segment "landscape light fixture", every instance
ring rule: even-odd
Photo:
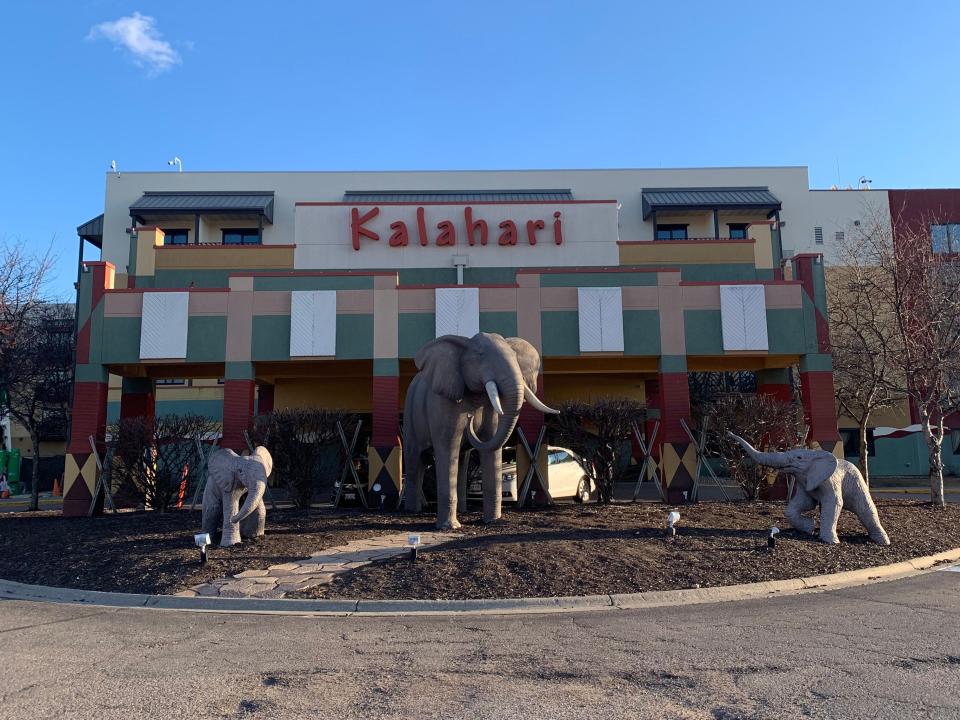
[[[667,523],[666,532],[669,537],[676,537],[676,530],[675,525],[680,519],[680,513],[676,511],[671,511],[667,517]]]
[[[170,166],[175,166],[178,168],[178,172],[182,173],[182,161],[178,156],[174,156],[174,157],[166,163]]]
[[[410,546],[410,558],[411,562],[415,562],[417,559],[417,549],[421,542],[421,538],[419,534],[409,534],[408,537],[408,543]]]
[[[780,529],[774,525],[770,530],[768,536],[767,543],[768,547],[771,552],[774,550],[776,542],[776,535],[780,534]]]
[[[193,535],[195,543],[200,549],[200,562],[201,566],[205,564],[207,560],[207,554],[206,549],[211,543],[211,539],[209,533],[201,533]]]

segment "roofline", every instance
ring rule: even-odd
[[[643,193],[650,192],[675,192],[684,191],[701,192],[734,191],[761,191],[770,192],[769,186],[726,186],[698,187],[679,186],[675,187],[665,187],[651,188],[645,187],[641,189]]]
[[[756,165],[754,166],[709,166],[661,167],[555,168],[505,168],[483,169],[458,168],[442,169],[420,169],[368,170],[357,169],[345,170],[194,170],[181,172],[160,170],[154,171],[123,171],[121,175],[167,175],[171,176],[184,175],[227,174],[360,174],[410,174],[473,173],[480,174],[503,173],[593,172],[682,171],[709,170],[809,170],[809,165]],[[107,170],[105,176],[115,175],[114,171]]]
[[[217,190],[209,191],[187,190],[182,191],[174,190],[155,190],[153,191],[144,191],[142,196],[168,196],[172,195],[185,196],[237,196],[264,195],[275,196],[275,190],[241,191],[221,191]]]

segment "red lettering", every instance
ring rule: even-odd
[[[375,218],[379,213],[379,208],[375,207],[361,216],[357,208],[352,208],[351,219],[352,243],[354,250],[359,251],[360,247],[360,240],[361,236],[375,241],[379,241],[379,235],[368,229],[363,227],[363,224]]]
[[[456,232],[452,221],[444,220],[437,224],[437,228],[442,232],[437,236],[436,243],[437,246],[452,246],[456,245]]]
[[[553,225],[554,237],[554,241],[556,245],[561,245],[563,241],[561,222],[561,212],[556,212],[552,215],[555,219]]]
[[[480,234],[480,246],[486,246],[488,239],[488,225],[486,221],[481,219],[476,221],[473,221],[472,208],[468,206],[464,211],[468,242],[470,246],[475,246],[475,230],[479,228]]]
[[[498,227],[505,231],[498,237],[498,244],[502,246],[517,244],[517,228],[515,223],[509,219],[500,223]]]
[[[407,246],[409,241],[408,229],[406,223],[402,221],[396,221],[390,224],[390,229],[394,231],[389,240],[389,245],[393,247],[398,247]]]
[[[536,231],[544,228],[545,226],[544,221],[540,220],[532,221],[534,220],[528,220],[526,225],[528,241],[530,245],[536,245],[537,240],[536,237]]]
[[[419,237],[420,246],[428,246],[428,239],[423,207],[418,207],[416,213]]]

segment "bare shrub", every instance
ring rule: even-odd
[[[189,480],[189,474],[196,474],[199,463],[195,440],[198,435],[203,440],[217,431],[217,423],[207,417],[194,414],[167,414],[155,418],[149,417],[123,418],[110,425],[109,432],[114,449],[114,460],[111,470],[119,492],[140,502],[148,509],[164,513],[173,503],[185,479]]]
[[[251,441],[256,445],[264,445],[270,451],[274,464],[274,474],[288,491],[290,498],[297,508],[308,509],[313,501],[315,483],[318,479],[339,477],[342,460],[341,445],[337,430],[337,422],[341,423],[349,442],[356,426],[357,416],[344,410],[308,408],[304,409],[285,409],[258,416],[254,419],[251,430]]]
[[[570,449],[582,459],[584,472],[598,492],[598,503],[609,503],[612,499],[614,485],[622,478],[629,465],[631,456],[633,423],[641,427],[646,418],[646,406],[640,402],[626,397],[603,397],[592,402],[574,401],[564,403],[559,407],[560,413],[551,420],[553,436],[557,443]]]
[[[701,402],[693,409],[698,424],[708,423],[705,452],[710,456],[721,458],[726,464],[731,477],[735,480],[747,499],[757,500],[770,472],[768,468],[758,466],[746,455],[738,444],[725,434],[729,430],[744,438],[760,451],[781,451],[802,445],[808,432],[801,407],[795,402],[785,402],[771,396],[734,393],[716,396],[713,400]]]

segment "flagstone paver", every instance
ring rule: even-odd
[[[287,593],[331,583],[337,575],[368,564],[376,560],[402,555],[409,551],[408,540],[409,533],[398,533],[393,535],[353,541],[344,545],[325,549],[299,561],[283,563],[264,569],[250,569],[225,578],[218,579],[194,586],[175,595],[183,596],[282,598]],[[456,538],[456,534],[444,533],[420,533],[420,549],[427,548]]]

